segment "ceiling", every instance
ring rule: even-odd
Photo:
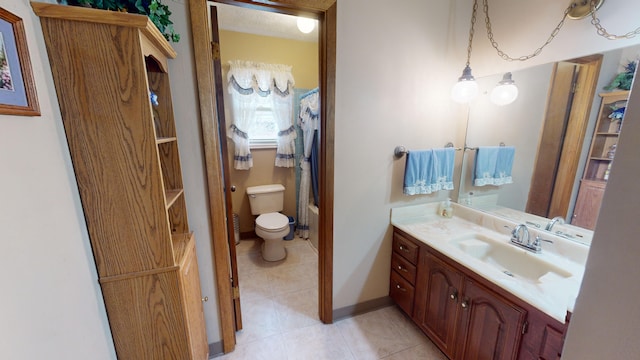
[[[318,42],[318,26],[309,34],[305,34],[299,31],[296,24],[297,17],[294,16],[244,8],[237,6],[208,2],[217,8],[219,28],[225,30],[255,34],[283,38],[311,42]]]

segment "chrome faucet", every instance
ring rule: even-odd
[[[543,239],[538,236],[536,237],[535,241],[532,242],[530,238],[530,234],[526,224],[517,224],[511,231],[511,236],[510,241],[512,244],[534,253],[540,253],[542,249],[541,244],[542,241],[551,241]],[[510,228],[505,225],[505,228]]]
[[[513,228],[511,235],[512,233],[511,241],[519,244],[528,245],[530,244],[529,233],[527,226],[524,224],[519,224]]]
[[[545,230],[550,231],[552,230],[553,226],[557,223],[561,224],[559,225],[565,224],[565,219],[560,216],[556,216],[546,225]]]

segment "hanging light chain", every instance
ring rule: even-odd
[[[568,7],[564,12],[562,19],[551,33],[546,42],[532,53],[528,55],[515,58],[512,57],[500,49],[498,44],[493,35],[491,23],[489,15],[489,11],[488,0],[483,0],[483,8],[485,15],[485,21],[487,32],[488,37],[492,45],[496,50],[499,56],[503,59],[509,61],[525,61],[534,57],[540,54],[544,47],[546,47],[557,35],[564,24],[571,7]]]
[[[474,29],[475,27],[477,10],[478,6],[477,0],[474,0],[474,3],[472,12],[471,23],[468,42],[467,52],[467,56],[466,67],[470,66],[470,61],[472,50],[472,44],[475,31]]]
[[[634,37],[640,34],[640,28],[622,35],[617,35],[608,33],[606,29],[601,25],[600,26],[600,21],[596,14],[596,0],[591,0],[591,14],[592,18],[591,22],[596,28],[597,34],[610,40],[629,39]]]

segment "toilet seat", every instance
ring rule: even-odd
[[[288,217],[280,213],[268,213],[259,215],[256,219],[256,227],[261,229],[262,231],[270,233],[280,232],[289,228],[289,221]]]

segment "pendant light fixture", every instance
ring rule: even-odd
[[[490,94],[490,100],[495,104],[501,106],[509,104],[516,100],[518,96],[518,89],[514,81],[510,72],[504,73],[504,75],[502,80],[492,90]]]
[[[474,0],[468,44],[467,53],[467,60],[461,76],[453,87],[451,92],[451,96],[453,100],[459,103],[468,103],[478,95],[478,86],[471,72],[470,63],[474,31],[474,27],[476,20],[477,6],[478,8],[477,0]]]

